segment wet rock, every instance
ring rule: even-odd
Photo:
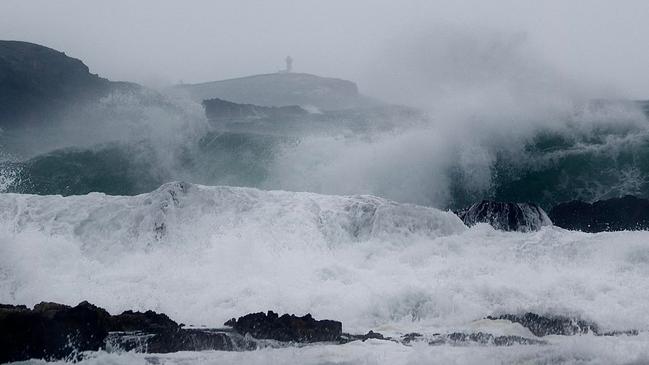
[[[84,351],[97,351],[101,349],[109,351],[133,351],[149,353],[165,353],[183,351],[219,350],[224,351],[245,351],[269,346],[282,347],[296,342],[303,343],[326,341],[336,341],[341,335],[342,326],[341,322],[326,320],[316,321],[308,314],[302,317],[287,314],[280,317],[273,312],[251,314],[228,322],[232,329],[209,329],[183,328],[164,314],[151,311],[143,312],[126,311],[113,317],[106,311],[87,302],[83,302],[74,307],[56,303],[43,302],[30,309],[25,306],[0,304],[0,362],[26,360],[32,358],[51,360],[63,359],[78,360]],[[380,334],[370,332],[362,338],[383,338]]]
[[[75,359],[78,353],[84,351],[96,351],[102,348],[108,332],[109,315],[106,311],[87,302],[83,302],[74,307],[53,303],[40,303],[30,310],[23,306],[12,306],[4,305],[0,307],[0,363],[11,361],[25,360],[30,358],[53,359]]]
[[[5,310],[9,312],[10,311],[19,311],[28,310],[28,308],[24,305],[14,305],[4,304],[0,304],[0,311]]]
[[[527,328],[535,335],[539,337],[550,335],[567,335],[567,336],[591,333],[597,336],[615,336],[624,335],[633,336],[638,335],[638,330],[624,330],[602,331],[596,323],[580,319],[563,316],[544,316],[529,312],[521,315],[504,314],[499,316],[488,316],[487,319],[502,319],[517,323]]]
[[[253,339],[245,337],[235,332],[215,329],[179,329],[175,331],[167,331],[156,333],[138,331],[126,332],[110,332],[106,340],[107,349],[113,351],[117,350],[124,351],[132,351],[146,353],[168,353],[180,351],[203,351],[207,350],[230,351],[243,351],[254,350],[258,348],[258,343]]]
[[[636,336],[640,333],[639,332],[638,330],[633,329],[631,330],[617,330],[604,332],[600,332],[596,333],[596,335],[601,336],[620,336],[624,335],[629,336]]]
[[[512,322],[518,323],[530,330],[533,334],[539,337],[550,335],[572,335],[592,333],[599,334],[598,326],[594,323],[579,319],[562,316],[543,316],[529,312],[521,315],[505,314],[497,316],[488,316],[487,319],[501,319],[508,320]]]
[[[559,204],[555,206],[550,210],[549,215],[553,222],[556,226],[571,230],[578,230],[586,232],[595,232],[629,230],[645,230],[649,229],[649,200],[637,198],[632,196],[624,196],[626,197],[598,201],[591,204],[580,201],[575,201]]]
[[[310,314],[301,317],[285,314],[280,317],[275,312],[270,311],[266,314],[262,312],[251,314],[235,319],[234,318],[225,323],[226,326],[231,326],[234,330],[243,335],[248,334],[257,339],[270,339],[280,341],[306,343],[332,341],[337,341],[342,333],[342,323],[337,321],[327,320],[314,320]]]
[[[383,340],[388,339],[380,333],[374,332],[371,329],[367,334],[358,336],[358,338],[364,341],[368,339],[376,339]]]
[[[42,302],[30,309],[25,306],[19,306],[0,304],[0,363],[35,358],[50,360],[64,359],[77,360],[83,351],[97,351],[101,349],[155,353],[166,353],[180,351],[222,350],[229,351],[255,350],[259,344],[253,339],[247,338],[231,330],[193,329],[184,329],[164,314],[151,311],[143,312],[126,311],[121,314],[112,316],[106,311],[87,302],[83,302],[74,307],[56,303]]]
[[[431,345],[441,345],[445,344],[458,345],[473,343],[483,345],[505,346],[520,345],[524,345],[545,344],[546,342],[541,340],[531,339],[519,336],[494,336],[493,334],[481,332],[473,333],[464,333],[457,332],[438,336],[437,336],[428,343]]]
[[[396,342],[406,345],[423,342],[432,345],[460,345],[471,344],[501,346],[545,344],[543,340],[518,336],[499,336],[484,332],[468,333],[457,332],[444,334],[423,335],[418,333],[410,333],[395,339],[373,331],[358,335],[342,333],[342,323],[330,320],[314,320],[310,314],[301,317],[285,314],[281,316],[273,312],[249,314],[226,323],[230,328],[215,329],[195,328],[183,328],[163,313],[126,311],[113,317],[106,311],[85,301],[74,307],[55,303],[42,302],[30,309],[24,306],[0,304],[0,362],[26,360],[32,358],[78,360],[84,351],[133,351],[147,353],[160,353],[213,350],[226,351],[245,351],[268,347],[281,347],[314,342],[330,342],[342,344],[354,341],[365,341],[370,339]],[[603,336],[638,335],[638,331],[600,331],[595,323],[563,316],[542,316],[531,312],[519,315],[505,314],[486,318],[494,320],[509,320],[528,328],[533,335],[540,337],[550,335],[570,335],[590,333]]]
[[[180,329],[179,325],[164,314],[159,314],[153,311],[141,312],[134,312],[130,310],[122,313],[123,314],[112,316],[110,319],[110,331],[120,331],[124,332],[135,331],[140,331],[152,333],[172,332],[176,332]]]
[[[403,342],[397,340],[390,337],[386,337],[380,333],[370,330],[368,333],[359,335],[349,334],[345,333],[338,337],[337,343],[343,344],[354,341],[360,341],[364,342],[369,339],[373,339],[380,340],[398,342]]]
[[[401,338],[401,342],[405,344],[408,344],[415,341],[420,340],[422,339],[423,335],[419,333],[413,332],[414,333],[409,333],[402,336]]]
[[[112,316],[110,322],[110,333],[106,340],[107,344],[113,349],[151,353],[167,353],[181,351],[199,351],[208,350],[231,351],[253,350],[257,348],[256,342],[231,331],[212,329],[184,329],[164,314],[151,311],[143,312],[126,311],[119,315]]]
[[[467,226],[472,226],[478,223],[488,223],[496,229],[506,231],[515,231],[524,232],[537,231],[543,226],[552,225],[552,222],[543,209],[536,205],[531,203],[517,203],[499,202],[484,200],[482,202],[476,203],[465,209],[455,212]]]

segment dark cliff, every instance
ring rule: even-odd
[[[65,107],[73,103],[94,100],[116,89],[133,89],[137,85],[128,83],[113,82],[90,73],[88,67],[80,60],[69,57],[62,52],[40,45],[19,41],[0,41],[0,128],[39,125],[56,119]]]

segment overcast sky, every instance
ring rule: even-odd
[[[149,84],[206,81],[276,71],[284,67],[284,56],[292,55],[295,71],[345,78],[357,81],[362,91],[379,96],[391,96],[386,89],[400,69],[428,64],[415,72],[431,72],[423,81],[432,83],[450,73],[472,79],[479,61],[467,66],[465,58],[486,59],[488,63],[508,65],[509,57],[515,57],[518,69],[525,62],[543,63],[543,69],[551,69],[569,78],[597,84],[600,90],[614,90],[624,96],[649,99],[649,0],[527,1],[523,0],[429,1],[326,0],[320,1],[296,0],[260,1],[244,0],[210,1],[113,0],[108,1],[70,0],[0,0],[0,38],[30,41],[64,51],[69,55],[83,60],[93,72],[115,80],[133,80]],[[455,49],[453,58],[438,62],[439,56],[448,52]],[[456,60],[465,68],[458,70],[453,69]],[[491,72],[508,72],[492,67]]]

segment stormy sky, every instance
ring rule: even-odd
[[[258,1],[248,0],[209,1],[113,0],[109,1],[63,0],[56,1],[2,0],[0,4],[0,38],[29,41],[55,48],[84,61],[94,73],[116,80],[132,80],[154,86],[181,82],[191,83],[276,71],[282,68],[285,55],[293,56],[295,71],[345,78],[358,82],[362,91],[380,97],[397,99],[415,83],[412,94],[424,84],[490,83],[498,81],[503,74],[507,80],[534,77],[536,83],[525,83],[533,87],[546,79],[561,79],[557,87],[575,82],[590,85],[594,96],[649,98],[649,42],[649,0],[532,1],[528,0],[457,1],[297,0]]]

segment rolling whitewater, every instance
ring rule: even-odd
[[[117,84],[88,74],[84,64],[41,46],[2,41],[0,67],[13,68],[12,57],[53,57],[67,66],[86,97],[91,89],[99,95],[91,100],[76,99],[72,108],[51,102],[57,113],[43,125],[34,114],[22,125],[3,124],[0,143],[0,303],[31,307],[43,301],[75,305],[86,300],[115,314],[128,310],[161,312],[191,328],[218,328],[232,318],[267,310],[341,321],[344,333],[364,333],[371,330],[396,339],[415,332],[420,340],[408,342],[371,339],[340,344],[323,343],[268,346],[254,351],[190,351],[156,354],[106,347],[69,359],[90,363],[168,364],[203,363],[404,364],[437,362],[442,363],[643,363],[649,360],[649,234],[643,229],[590,233],[556,227],[545,214],[560,204],[575,200],[590,203],[629,196],[649,199],[649,125],[646,103],[626,100],[557,99],[521,100],[521,104],[499,103],[453,114],[441,107],[425,111],[363,97],[352,82],[293,73],[274,74],[213,85],[183,85],[157,92],[132,84]],[[502,230],[487,221],[462,222],[460,210],[482,200],[537,204],[541,213],[533,228]],[[529,312],[596,324],[598,330],[574,335],[540,333],[502,316]],[[266,83],[275,85],[273,101],[263,106],[264,99],[237,100],[238,87],[264,90]],[[511,337],[524,340],[502,346],[496,342],[441,335],[456,333]],[[294,105],[281,93],[295,84],[308,85]],[[24,107],[3,115],[4,120],[16,120]],[[11,105],[36,101],[14,98]],[[316,96],[306,93],[317,85]]]

